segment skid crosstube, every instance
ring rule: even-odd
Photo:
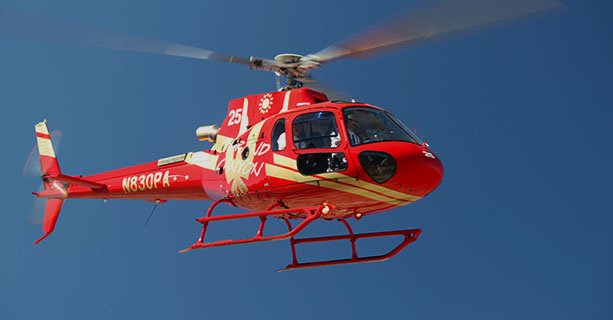
[[[213,209],[221,203],[228,203],[234,205],[230,199],[221,199],[216,201],[210,206],[205,217],[195,219],[204,225],[199,240],[180,252],[186,252],[196,249],[243,244],[276,240],[289,239],[292,255],[292,263],[279,271],[325,266],[384,261],[396,255],[408,245],[416,240],[421,233],[421,229],[414,229],[354,234],[352,228],[344,218],[338,219],[347,228],[348,234],[297,239],[294,237],[316,219],[327,218],[326,216],[334,206],[326,203],[322,205],[287,209],[273,209],[283,204],[275,203],[264,211],[232,214],[220,216],[211,216]],[[257,231],[253,237],[241,239],[229,239],[210,242],[204,241],[208,226],[211,222],[249,218],[260,217],[260,223]],[[297,257],[296,248],[298,244],[337,241],[346,240],[350,241],[352,250],[351,258],[343,259],[306,262],[299,262]],[[385,237],[402,236],[403,240],[395,247],[385,254],[373,256],[358,257],[356,241],[360,239]],[[282,234],[266,236],[263,235],[266,222],[269,216],[283,219],[288,227],[288,232]],[[290,218],[298,218],[303,220],[295,226],[291,225]]]
[[[302,230],[314,220],[329,212],[330,208],[327,204],[316,206],[290,209],[270,210],[273,207],[279,204],[275,204],[265,211],[242,213],[211,217],[212,209],[221,202],[226,202],[231,203],[230,200],[224,199],[215,202],[208,211],[206,217],[197,219],[196,220],[204,225],[200,237],[198,241],[180,252],[184,252],[197,249],[221,246],[233,245],[285,239],[292,237]],[[260,217],[260,224],[258,230],[254,236],[250,238],[240,239],[230,239],[211,242],[204,242],[206,231],[210,222],[248,218],[254,217]],[[283,234],[270,236],[263,236],[264,229],[268,216],[285,216],[291,214],[300,214],[305,216],[304,220],[298,224],[295,228],[291,228],[288,232]],[[283,218],[287,221],[287,218]]]

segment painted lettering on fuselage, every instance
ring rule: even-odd
[[[259,142],[256,146],[252,157],[248,158],[252,160],[243,160],[235,159],[238,161],[229,161],[230,165],[226,165],[226,159],[222,159],[218,164],[216,168],[218,172],[222,169],[241,176],[245,178],[249,177],[249,175],[259,176],[265,163],[257,161],[253,161],[253,157],[261,156],[272,150],[270,144],[263,142]],[[229,151],[236,152],[237,157],[240,157],[240,155],[247,146],[246,141],[240,141],[235,145],[231,146]]]
[[[217,166],[216,170],[219,171],[223,168],[223,170],[227,170],[232,173],[241,175],[247,177],[251,174],[257,177],[259,176],[265,163],[255,162],[254,163],[250,162],[237,162],[239,161],[232,162],[232,164],[226,167],[226,160],[222,159]]]
[[[124,193],[129,193],[148,190],[152,190],[164,187],[170,187],[169,170],[164,172],[159,172],[151,173],[135,176],[130,176],[123,178],[122,183],[122,188]]]

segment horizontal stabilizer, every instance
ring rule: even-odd
[[[53,179],[62,182],[70,184],[77,185],[90,188],[93,189],[103,189],[107,186],[106,185],[99,183],[80,178],[59,174],[59,175],[51,177]]]

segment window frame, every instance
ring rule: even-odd
[[[277,152],[281,152],[286,150],[288,146],[288,145],[287,122],[285,117],[276,120],[273,125],[271,131],[271,140],[270,142],[272,151]],[[284,148],[280,149],[275,149],[275,145],[279,147],[278,141],[281,134],[285,134],[285,143]],[[283,123],[282,128],[283,128],[283,132],[276,137],[275,135],[277,127],[278,127],[281,122]]]
[[[341,119],[339,114],[337,110],[324,109],[326,110],[318,110],[297,114],[291,121],[291,141],[296,151],[297,150],[304,151],[322,149],[329,150],[338,149],[342,144],[345,139],[341,133],[342,129],[339,125]],[[332,135],[312,136],[312,130],[308,138],[300,140],[295,140],[295,136],[294,127],[296,121],[303,117],[310,115],[316,114],[319,113],[328,113],[332,115],[331,119],[332,119],[333,130],[337,135]],[[306,146],[301,148],[296,143],[312,140],[319,139],[331,139],[335,137],[338,141],[336,146],[330,146],[322,147],[318,146],[310,147]],[[313,121],[308,122],[304,121],[307,123],[312,123]],[[300,126],[304,124],[299,122]]]

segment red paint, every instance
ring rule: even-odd
[[[358,105],[379,110],[383,109],[360,103],[332,103],[321,93],[304,88],[287,91],[264,93],[231,100],[228,106],[228,113],[218,132],[218,143],[227,136],[227,145],[217,145],[214,149],[191,153],[186,160],[163,165],[155,161],[87,176],[67,176],[61,173],[56,158],[41,156],[45,190],[35,195],[48,199],[44,227],[45,237],[53,231],[63,200],[67,198],[124,199],[141,199],[149,201],[188,200],[218,200],[211,207],[204,218],[197,219],[204,227],[199,239],[190,249],[283,239],[290,239],[294,261],[286,269],[384,260],[394,255],[416,239],[421,231],[417,229],[354,235],[345,219],[351,217],[360,218],[366,215],[384,211],[413,202],[433,191],[442,182],[443,165],[426,144],[400,141],[383,141],[351,146],[343,114],[344,108]],[[292,123],[298,116],[319,111],[333,113],[340,138],[338,146],[331,148],[298,149],[292,139]],[[332,241],[349,240],[352,244],[352,259],[303,263],[297,263],[295,246],[300,243]],[[207,226],[214,221],[259,217],[261,222],[253,238],[236,240],[232,239],[209,243],[204,242]],[[296,161],[299,156],[307,156],[314,153],[343,153],[347,161],[346,169],[339,172],[304,175],[299,172]],[[382,183],[377,183],[361,165],[359,155],[363,152],[384,152],[395,160],[396,168],[392,177]],[[403,242],[384,256],[358,258],[355,239],[389,236],[404,236]],[[293,238],[314,219],[330,219],[340,219],[348,229],[349,235],[321,237],[309,240]],[[288,233],[272,236],[263,236],[266,220],[270,217],[285,219],[289,229]],[[280,151],[273,151],[273,127],[279,119],[285,119],[286,148]],[[211,217],[212,209],[222,201],[255,212]],[[303,221],[293,228],[290,219]],[[49,139],[48,135],[37,133],[38,137]],[[199,162],[194,159],[209,159]],[[324,208],[330,212],[323,213]]]

